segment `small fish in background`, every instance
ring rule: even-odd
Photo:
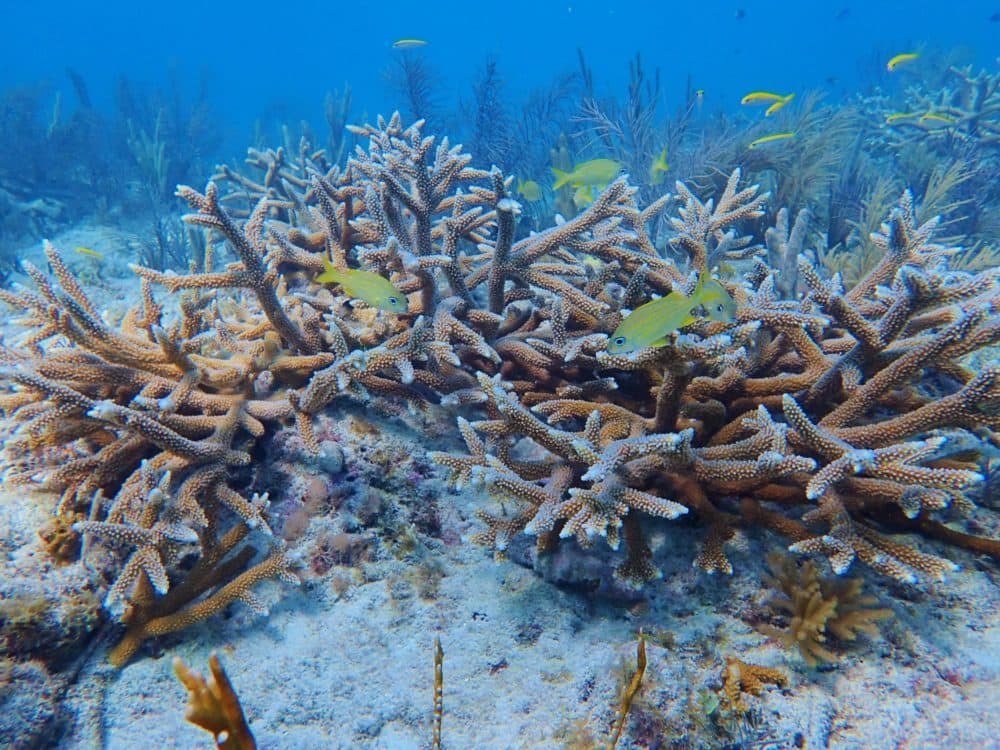
[[[664,181],[665,175],[669,169],[669,165],[666,160],[667,156],[667,149],[665,146],[657,157],[655,157],[650,167],[650,179],[652,185],[659,185]]]
[[[919,53],[901,53],[891,58],[887,63],[886,68],[889,73],[894,72],[900,65],[911,62],[919,58]]]
[[[785,106],[794,98],[795,94],[793,93],[787,95],[780,100],[773,103],[765,110],[765,117],[769,117]]]
[[[946,124],[955,124],[957,121],[952,117],[938,113],[932,112],[928,112],[923,114],[919,117],[918,121],[922,123],[928,122],[932,122]]]
[[[790,139],[795,137],[795,132],[787,132],[777,133],[760,137],[750,142],[747,147],[750,150],[757,148],[758,146],[778,141]]]
[[[695,91],[695,95],[694,100],[696,108],[699,113],[701,112],[703,107],[705,95],[705,89],[699,89]]]
[[[851,10],[849,7],[844,7],[837,13],[834,20],[839,21],[846,20],[850,16]]]
[[[742,8],[738,8],[735,12],[735,19],[739,21],[746,18],[746,11]]]
[[[392,45],[393,48],[398,49],[408,49],[426,46],[428,43],[426,40],[414,38],[403,38],[395,41]]]
[[[771,104],[783,101],[790,97],[794,97],[794,94],[785,95],[764,91],[754,91],[746,95],[742,98],[740,103],[745,106],[763,104]]]
[[[397,313],[407,313],[407,298],[387,279],[377,273],[354,269],[337,269],[328,259],[323,258],[325,271],[313,279],[318,283],[329,284],[338,284],[350,297],[360,299],[372,306],[382,310]]]
[[[556,190],[567,184],[575,188],[583,186],[598,186],[605,187],[618,176],[621,170],[621,164],[610,159],[604,158],[599,158],[576,164],[571,172],[566,172],[554,167],[550,169],[557,180],[552,187]]]
[[[915,118],[920,116],[920,113],[893,113],[885,118],[885,122],[887,125],[891,125],[902,120]]]
[[[694,322],[700,318],[691,312],[699,307],[704,309],[708,320],[730,322],[735,319],[736,303],[723,285],[706,273],[702,273],[695,289],[689,298],[679,291],[673,291],[665,296],[642,305],[625,318],[608,339],[607,351],[612,354],[627,354],[646,347],[659,347],[667,345],[673,332]]]
[[[522,181],[518,176],[516,187],[516,193],[530,202],[534,202],[540,200],[542,196],[541,189],[538,183],[533,180]]]
[[[81,246],[75,247],[75,252],[87,256],[103,261],[105,256],[101,253],[90,248]]]
[[[1000,12],[995,12],[990,16],[989,21],[993,23],[1000,22]]]
[[[589,185],[580,185],[574,192],[572,200],[577,210],[583,210],[592,204],[594,200],[593,186]]]

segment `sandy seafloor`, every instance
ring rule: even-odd
[[[817,670],[748,624],[766,612],[761,559],[781,541],[764,533],[747,535],[728,550],[736,573],[731,577],[709,576],[691,567],[699,537],[697,529],[680,521],[656,523],[652,541],[663,579],[645,586],[643,601],[615,601],[556,584],[517,562],[499,562],[467,539],[481,527],[473,512],[488,502],[475,487],[455,493],[437,470],[427,491],[437,497],[441,527],[439,539],[422,539],[420,559],[443,576],[433,586],[421,581],[413,559],[385,553],[399,540],[377,539],[371,559],[360,565],[347,592],[338,595],[331,581],[346,570],[308,576],[298,589],[275,581],[257,589],[272,608],[269,617],[257,617],[241,605],[146,650],[120,671],[106,665],[102,638],[92,641],[62,672],[48,673],[37,663],[18,665],[0,678],[0,742],[26,747],[27,726],[62,726],[61,748],[211,748],[211,737],[183,720],[186,693],[171,671],[175,654],[204,674],[210,652],[219,652],[261,748],[430,748],[435,635],[445,650],[443,746],[451,750],[502,748],[581,748],[605,745],[617,706],[623,663],[634,662],[636,632],[641,627],[649,634],[647,675],[619,747],[859,748],[1000,748],[1000,575],[994,563],[922,542],[922,549],[948,556],[962,567],[943,583],[901,585],[863,570],[867,590],[896,615],[880,625],[882,635],[843,648],[840,662]],[[0,597],[43,588],[66,601],[88,578],[81,565],[53,567],[40,549],[35,532],[51,509],[52,498],[23,488],[0,488]],[[791,685],[750,699],[756,724],[727,735],[701,710],[698,696],[719,688],[726,655],[787,671]],[[113,229],[89,227],[54,239],[78,268],[99,284],[95,299],[106,306],[137,292],[123,254],[98,263],[70,252],[74,246],[116,246]],[[331,411],[330,420],[369,420],[392,446],[419,460],[434,444],[406,423],[345,408]],[[611,555],[598,543],[592,553],[567,552],[549,565],[549,577],[587,579],[607,573]],[[997,535],[997,511],[984,509],[976,516],[983,529]],[[305,554],[316,530],[311,526],[292,548]],[[342,443],[346,462],[359,444]],[[411,506],[418,499],[400,497],[398,503]],[[305,476],[319,470],[303,463]]]

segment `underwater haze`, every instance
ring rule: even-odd
[[[0,747],[453,750],[1000,748],[1000,151],[1000,5],[986,2],[671,2],[289,3],[6,3],[0,59]]]
[[[649,68],[662,70],[666,105],[682,102],[687,79],[705,92],[711,110],[733,110],[745,88],[823,89],[839,95],[878,84],[882,56],[923,45],[941,49],[964,48],[969,63],[990,64],[1000,52],[999,7],[985,0],[949,3],[928,0],[838,3],[744,2],[659,3],[655,2],[506,2],[493,13],[476,11],[466,3],[333,4],[295,1],[280,4],[216,3],[186,11],[175,6],[126,3],[59,3],[48,7],[44,18],[29,4],[13,4],[4,11],[8,40],[0,54],[0,87],[41,83],[63,92],[68,108],[73,97],[64,69],[72,68],[86,80],[96,107],[113,108],[115,82],[121,75],[148,85],[161,85],[172,75],[190,92],[205,77],[220,129],[245,140],[254,120],[272,109],[288,120],[320,120],[319,106],[326,91],[352,85],[357,115],[391,112],[401,105],[384,81],[400,52],[391,46],[398,38],[415,37],[430,42],[421,53],[440,78],[441,96],[452,101],[467,96],[477,70],[488,58],[496,61],[513,103],[532,90],[575,68],[577,49],[585,51],[603,89],[624,85],[628,60],[638,51]]]

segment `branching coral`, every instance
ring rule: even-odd
[[[468,454],[436,453],[437,462],[506,501],[503,513],[484,510],[481,540],[501,556],[515,534],[534,535],[541,553],[558,543],[626,545],[618,576],[636,585],[657,575],[645,537],[651,518],[688,519],[705,529],[696,565],[709,572],[732,573],[725,546],[740,528],[764,527],[785,536],[796,551],[825,554],[841,573],[856,559],[901,580],[940,575],[952,566],[896,535],[912,531],[1000,558],[1000,545],[944,525],[945,514],[974,511],[963,490],[981,478],[974,467],[949,456],[944,430],[989,432],[999,425],[1000,368],[970,369],[968,357],[997,344],[998,273],[950,270],[954,249],[931,242],[934,221],[918,225],[908,192],[873,241],[885,258],[848,290],[801,257],[797,269],[806,297],[783,299],[757,237],[743,227],[761,220],[767,196],[732,173],[718,202],[701,199],[681,183],[672,243],[680,262],[665,259],[650,232],[671,201],[667,195],[641,208],[626,178],[617,179],[574,218],[516,240],[520,208],[500,170],[475,170],[461,149],[395,117],[351,130],[366,141],[341,169],[304,145],[295,159],[280,150],[250,154],[250,176],[225,168],[203,192],[178,190],[195,210],[186,220],[212,233],[201,268],[185,275],[139,268],[141,300],[116,326],[106,321],[53,247],[46,248],[54,279],[26,265],[37,291],[0,292],[0,299],[22,311],[26,335],[17,347],[0,351],[0,377],[11,386],[0,401],[16,428],[6,448],[9,481],[36,482],[61,494],[55,511],[92,545],[109,545],[124,556],[106,602],[128,628],[112,659],[123,664],[145,639],[182,628],[238,600],[263,608],[250,590],[264,578],[289,576],[290,562],[279,544],[258,562],[247,537],[270,538],[267,499],[253,496],[245,472],[256,443],[293,418],[307,448],[317,450],[316,417],[344,398],[377,405],[393,399],[469,410],[458,423]],[[676,289],[690,293],[697,274],[733,259],[750,268],[742,279],[721,279],[739,305],[733,323],[695,322],[663,346],[615,356],[604,351],[607,336],[636,305]],[[396,316],[365,306],[315,280],[326,264],[380,273],[408,295],[409,313]],[[769,242],[783,256],[801,245],[801,232],[781,222]],[[217,239],[230,248],[237,261],[216,269]],[[156,295],[162,286],[177,302],[166,311]]]
[[[24,321],[32,329],[21,352],[4,351],[3,377],[18,389],[5,396],[5,406],[18,427],[7,446],[8,482],[38,483],[61,494],[56,513],[69,518],[87,517],[72,524],[76,532],[132,551],[106,598],[107,607],[127,626],[126,636],[111,656],[116,663],[124,663],[147,637],[180,629],[214,613],[236,598],[252,601],[250,587],[264,578],[287,574],[288,566],[280,552],[242,574],[256,553],[253,547],[238,547],[251,530],[270,536],[264,516],[266,497],[249,500],[227,483],[230,469],[249,464],[248,443],[265,432],[263,422],[291,414],[287,405],[246,397],[243,393],[263,367],[260,342],[236,342],[224,322],[211,320],[204,297],[185,296],[180,319],[165,327],[160,308],[145,284],[142,306],[129,312],[118,331],[105,323],[52,246],[45,248],[55,280],[26,265],[40,291],[3,292],[3,300],[28,313]],[[194,550],[199,556],[194,567],[184,571],[176,565]]]
[[[929,242],[934,223],[916,225],[909,193],[874,240],[885,252],[884,260],[848,292],[821,279],[813,265],[801,257],[799,272],[810,291],[804,301],[780,300],[774,289],[772,272],[761,262],[749,276],[757,292],[733,286],[740,305],[737,324],[729,333],[680,336],[674,345],[618,358],[596,351],[597,366],[578,356],[578,366],[617,371],[617,388],[582,402],[559,397],[559,385],[544,393],[558,359],[531,385],[479,375],[487,420],[462,424],[471,457],[437,456],[440,461],[503,496],[516,498],[523,510],[504,516],[483,515],[490,531],[480,538],[501,552],[516,532],[536,534],[544,547],[554,532],[587,545],[599,535],[616,548],[625,523],[630,554],[618,573],[639,580],[655,575],[638,524],[630,521],[635,511],[670,518],[687,511],[708,527],[697,565],[709,571],[732,572],[723,547],[738,527],[761,525],[791,537],[797,551],[827,553],[840,573],[856,558],[897,579],[914,581],[919,573],[939,578],[952,564],[886,536],[884,531],[945,530],[933,516],[948,507],[967,508],[961,492],[982,478],[973,468],[940,463],[934,456],[946,448],[939,438],[919,439],[937,427],[996,428],[997,372],[972,373],[963,363],[965,356],[996,343],[999,332],[992,315],[998,295],[995,273],[954,273],[945,265],[952,250]],[[709,242],[727,243],[720,227],[754,215],[760,199],[751,191],[736,192],[734,175],[717,210],[680,191],[686,206],[675,226],[695,268],[709,262]],[[821,507],[804,517],[784,515],[769,507],[807,507],[818,500]],[[539,447],[531,462],[513,457],[523,437]],[[971,549],[996,549],[996,542],[950,537]],[[936,398],[931,383],[941,383],[948,395]]]
[[[174,657],[173,668],[176,676],[190,693],[186,720],[213,734],[219,750],[256,750],[256,742],[244,715],[239,699],[217,655],[213,653],[209,656],[210,677],[206,679],[189,669],[179,657]]]
[[[809,559],[799,565],[795,559],[776,552],[767,558],[771,574],[765,577],[765,582],[775,590],[769,603],[787,618],[788,622],[786,629],[764,624],[757,628],[765,634],[780,639],[788,648],[797,647],[806,663],[813,667],[820,661],[837,661],[837,654],[829,649],[828,635],[842,641],[855,641],[859,634],[878,635],[877,620],[892,617],[891,609],[871,607],[876,603],[875,597],[861,595],[862,582],[861,578],[821,578],[814,562]]]
[[[759,696],[763,691],[765,684],[773,684],[782,687],[788,686],[788,677],[779,670],[748,663],[734,657],[727,657],[723,680],[722,694],[730,708],[739,712],[745,712],[749,710],[749,706],[744,698],[744,694]]]

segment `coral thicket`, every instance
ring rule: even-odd
[[[961,529],[962,519],[976,512],[965,491],[983,479],[976,465],[948,452],[954,437],[989,438],[999,425],[1000,367],[971,365],[1000,340],[998,273],[951,268],[955,248],[933,242],[936,225],[905,192],[872,239],[883,258],[850,287],[802,254],[800,233],[783,213],[764,247],[749,227],[765,220],[769,196],[733,171],[716,200],[684,184],[642,206],[626,175],[615,180],[575,215],[529,235],[518,230],[521,207],[500,169],[475,169],[461,148],[395,116],[351,131],[366,141],[341,168],[304,144],[298,155],[255,150],[246,170],[222,169],[203,191],[181,186],[177,192],[193,209],[185,220],[206,232],[206,256],[187,274],[136,266],[139,301],[119,319],[98,309],[55,247],[45,247],[51,274],[26,264],[34,289],[0,290],[0,298],[21,313],[25,336],[0,350],[3,406],[15,432],[7,448],[8,481],[38,484],[58,495],[53,510],[82,538],[81,555],[107,548],[118,562],[104,602],[126,631],[111,659],[124,664],[146,639],[188,627],[238,601],[265,612],[255,588],[269,577],[293,580],[294,561],[272,535],[267,496],[254,492],[254,451],[284,423],[294,421],[307,450],[318,451],[317,421],[345,400],[370,405],[403,402],[453,416],[467,449],[434,454],[461,484],[481,486],[501,502],[483,508],[480,541],[502,556],[516,534],[533,536],[540,555],[560,544],[625,546],[616,575],[634,587],[657,576],[647,534],[654,523],[691,523],[703,529],[694,564],[710,574],[734,572],[727,544],[740,530],[777,532],[796,553],[824,556],[839,574],[858,562],[903,582],[940,578],[952,569],[947,544],[1000,557],[1000,544]],[[606,351],[607,336],[634,307],[673,290],[690,293],[699,275],[721,271],[721,281],[739,306],[734,322],[697,322],[671,335],[668,345],[615,356]],[[386,314],[315,280],[326,264],[381,274],[408,297],[408,313]],[[669,225],[668,249],[652,230]],[[795,267],[797,283],[778,277]]]

